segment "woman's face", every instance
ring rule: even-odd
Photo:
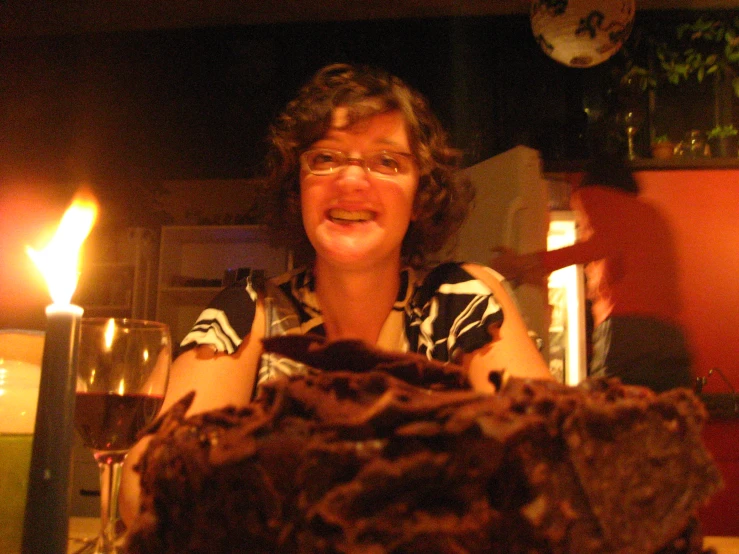
[[[325,167],[324,161],[345,155],[352,159],[342,167],[335,167],[331,173],[323,175],[312,174],[304,163],[300,173],[302,218],[306,232],[319,260],[358,268],[389,260],[396,262],[400,257],[402,241],[413,215],[413,207],[419,175],[416,163],[412,161],[410,147],[404,120],[400,112],[395,111],[373,116],[346,127],[347,109],[340,108],[334,111],[332,127],[325,136],[312,145],[311,149],[328,149],[313,160]],[[393,159],[378,158],[379,171],[367,171],[357,159],[367,160],[369,155],[386,150],[405,166],[397,173],[385,172],[385,164],[392,165]]]

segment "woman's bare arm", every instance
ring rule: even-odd
[[[259,359],[262,353],[262,339],[264,335],[264,310],[262,304],[258,301],[251,333],[245,337],[238,350],[232,355],[214,352],[210,346],[198,346],[181,354],[173,363],[170,374],[170,379],[162,410],[163,412],[185,395],[193,390],[197,393],[187,415],[223,407],[227,405],[243,405],[249,403],[254,386]],[[130,450],[124,463],[119,499],[119,511],[124,522],[129,525],[138,512],[139,500],[139,477],[133,468],[148,444],[148,437],[145,437]]]
[[[493,292],[504,313],[504,321],[497,335],[489,345],[463,357],[463,365],[468,368],[470,381],[474,389],[486,392],[493,392],[494,388],[487,377],[492,370],[504,371],[506,375],[542,379],[553,379],[542,356],[529,336],[527,327],[514,301],[502,285],[494,273],[487,268],[474,264],[465,264],[463,268],[476,278],[485,283]]]

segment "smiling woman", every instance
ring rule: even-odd
[[[387,351],[419,353],[429,359],[460,364],[470,384],[479,391],[494,392],[491,372],[545,379],[551,376],[529,336],[522,319],[494,272],[481,266],[459,263],[429,264],[427,258],[440,251],[461,225],[472,197],[469,183],[455,176],[463,156],[449,144],[446,134],[423,97],[399,79],[379,69],[341,64],[324,67],[300,91],[271,128],[269,161],[267,215],[276,245],[290,248],[304,265],[287,274],[265,280],[256,272],[224,290],[201,315],[181,345],[184,351],[174,363],[164,410],[194,388],[196,395],[189,414],[229,405],[246,405],[269,381],[307,372],[308,368],[290,358],[264,354],[262,338],[287,334],[317,334],[331,341],[357,339]],[[128,472],[122,493],[124,516],[133,516],[137,500],[136,477],[130,470],[144,446],[143,442],[127,456]]]

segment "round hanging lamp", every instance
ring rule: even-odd
[[[534,36],[543,51],[554,60],[568,66],[582,68],[594,66],[608,59],[619,50],[631,32],[635,13],[635,0],[533,0],[531,8],[531,25]]]

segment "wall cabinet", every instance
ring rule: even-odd
[[[268,277],[279,274],[289,268],[289,257],[286,250],[271,247],[268,242],[266,228],[254,225],[237,226],[163,226],[161,230],[156,311],[156,320],[169,324],[175,345],[179,343],[189,330],[199,314],[222,288],[226,271],[242,268],[263,269]]]
[[[74,303],[83,307],[85,317],[115,317],[149,319],[153,318],[156,257],[156,233],[150,229],[142,228],[126,228],[124,229],[107,229],[92,235],[85,246],[85,259],[76,291],[73,299]]]

